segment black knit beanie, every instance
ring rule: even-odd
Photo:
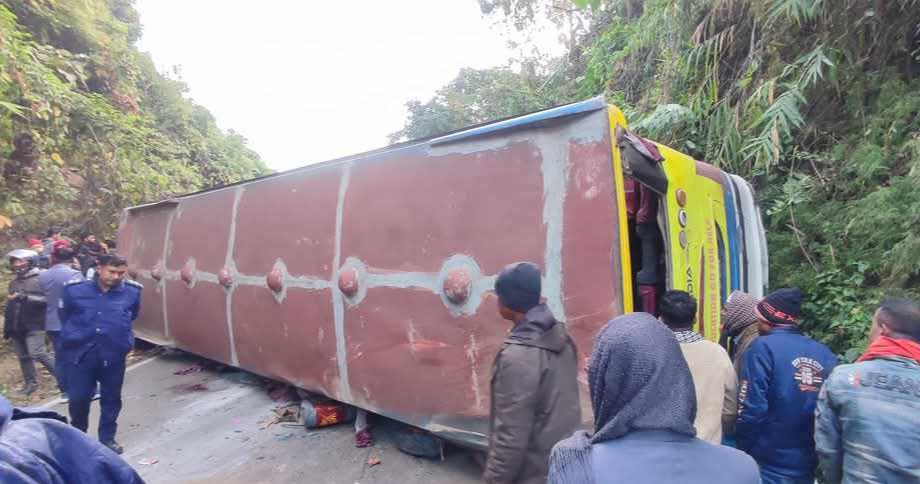
[[[525,313],[539,304],[541,292],[541,272],[535,264],[527,262],[523,262],[506,266],[499,275],[495,284],[495,291],[502,305],[516,312]]]
[[[757,306],[758,311],[770,324],[779,325],[785,325],[796,324],[800,315],[802,299],[802,292],[797,288],[784,288],[776,291],[765,297]]]

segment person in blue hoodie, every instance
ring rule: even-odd
[[[826,346],[804,335],[797,325],[803,296],[798,288],[785,288],[770,294],[757,305],[756,312],[761,336],[754,341],[746,352],[742,366],[739,394],[739,412],[736,428],[736,447],[746,452],[758,462],[763,484],[813,484],[818,463],[815,449],[814,432],[814,417],[820,389],[837,363],[837,358]]]
[[[15,408],[0,394],[0,483],[10,484],[143,484],[141,477],[124,461],[109,449],[80,431],[66,424],[66,419],[54,412]]]

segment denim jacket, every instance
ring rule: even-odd
[[[914,360],[898,357],[886,357],[837,367],[823,386],[816,413],[816,445],[821,467],[829,484],[920,482],[920,372],[920,364]]]

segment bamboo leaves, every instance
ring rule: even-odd
[[[825,53],[826,49],[825,45],[817,45],[814,49],[806,53],[789,66],[793,70],[798,70],[799,74],[797,83],[800,88],[804,89],[816,85],[819,81],[824,79],[825,68],[833,70],[836,66]]]
[[[0,109],[4,110],[11,114],[24,119],[26,110],[23,106],[10,102],[0,100]]]
[[[755,167],[766,169],[779,160],[782,152],[783,144],[791,139],[794,132],[804,124],[804,119],[800,111],[801,107],[805,102],[805,98],[796,85],[792,84],[784,84],[779,87],[785,91],[774,98],[775,83],[769,83],[763,87],[768,89],[767,97],[772,101],[754,123],[753,127],[760,130],[756,136],[747,143],[742,150],[745,155],[755,160]],[[751,98],[756,100],[758,96]]]
[[[799,26],[814,18],[822,3],[822,0],[773,0],[769,8],[767,19],[771,22],[788,20],[792,20]]]

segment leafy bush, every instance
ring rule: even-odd
[[[149,56],[138,52],[134,44],[140,32],[139,20],[130,0],[76,0],[36,1],[14,0],[0,5],[0,218],[0,229],[12,222],[16,238],[35,233],[52,224],[64,225],[70,231],[85,229],[111,234],[120,210],[127,206],[228,183],[267,173],[266,167],[238,134],[221,132],[209,112],[185,98],[186,86],[157,73]]]

